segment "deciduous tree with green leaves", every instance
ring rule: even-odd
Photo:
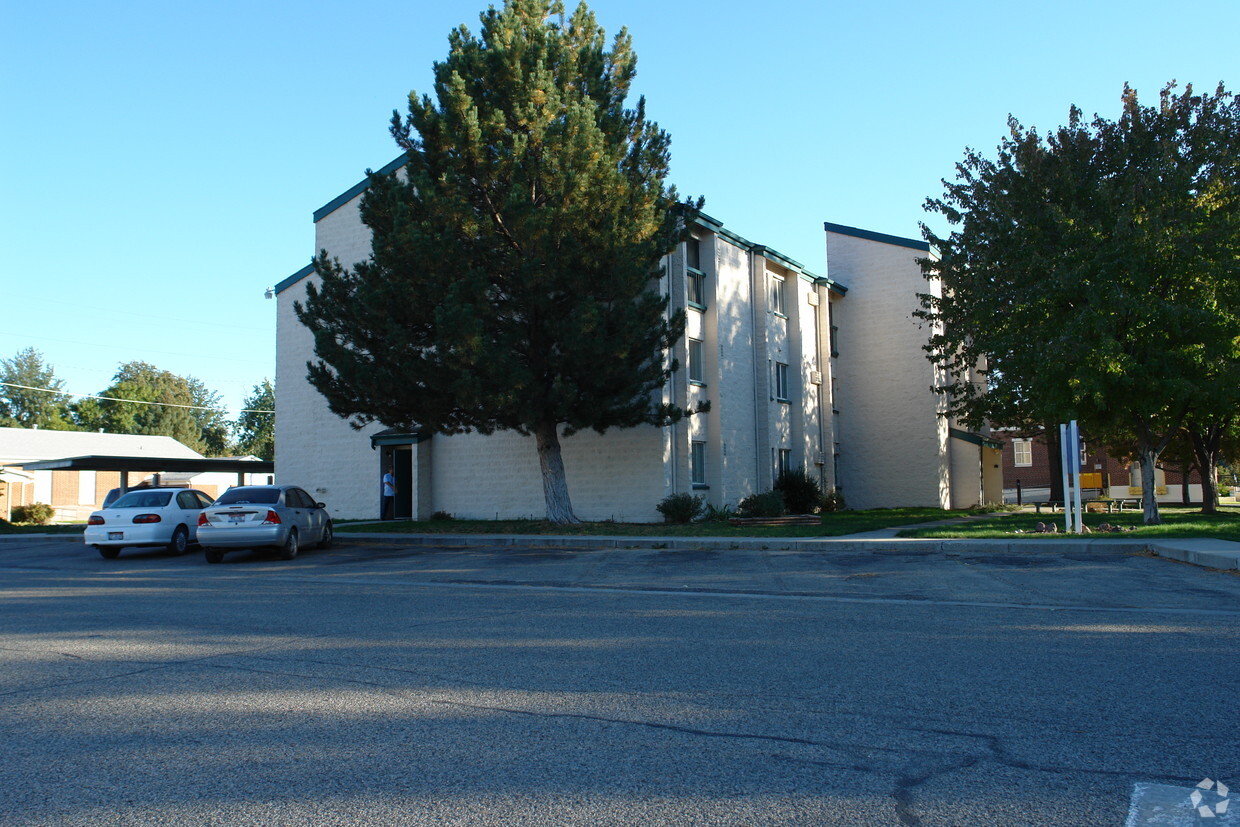
[[[32,347],[18,352],[12,359],[0,360],[0,383],[0,426],[29,428],[36,427],[57,430],[74,430],[75,426],[69,414],[69,396],[60,392],[65,383],[56,378],[53,366],[44,362],[42,354]]]
[[[251,394],[243,403],[245,409],[241,413],[234,426],[237,437],[237,448],[242,454],[253,455],[269,461],[274,459],[274,417],[275,401],[274,390],[270,380],[266,379],[255,386]]]
[[[80,425],[89,430],[102,430],[112,433],[171,436],[191,448],[209,456],[219,456],[229,453],[231,446],[226,412],[220,404],[220,396],[194,377],[183,377],[141,361],[133,361],[121,365],[114,377],[112,385],[99,395],[109,399],[83,399],[74,406],[74,415]]]
[[[1143,474],[1145,523],[1159,523],[1153,476],[1159,455],[1189,417],[1212,422],[1234,411],[1240,316],[1240,102],[1220,85],[1214,94],[1177,93],[1174,83],[1163,89],[1158,107],[1141,106],[1135,91],[1125,86],[1120,117],[1113,122],[1097,116],[1088,124],[1074,106],[1067,125],[1043,135],[1012,120],[995,160],[969,149],[941,198],[927,200],[926,209],[942,216],[957,229],[942,237],[923,225],[923,234],[937,254],[922,261],[926,277],[941,282],[941,290],[923,294],[919,317],[932,324],[928,355],[948,376],[939,390],[949,396],[951,411],[972,423],[1062,422],[1073,418],[1110,445],[1133,444]],[[987,380],[981,388],[970,382],[969,369],[981,364]]]
[[[316,360],[309,364],[309,378],[335,412],[358,426],[374,421],[441,434],[511,430],[535,437],[549,520],[576,523],[561,456],[560,435],[675,422],[688,412],[659,401],[659,393],[678,364],[666,354],[684,332],[683,312],[668,313],[667,297],[657,292],[661,258],[674,247],[702,202],[679,202],[674,188],[667,186],[669,136],[646,118],[644,98],[625,108],[637,61],[627,32],[621,29],[608,50],[604,32],[584,2],[567,20],[559,0],[509,0],[483,13],[477,37],[463,26],[450,33],[448,57],[434,65],[434,98],[410,93],[407,118],[394,112],[390,131],[405,154],[403,171],[389,176],[368,173],[369,187],[361,202],[361,219],[373,234],[371,258],[348,268],[322,252],[314,263],[321,282],[310,286],[297,316],[314,334]]]

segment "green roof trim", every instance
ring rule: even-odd
[[[767,246],[755,243],[724,227],[723,223],[703,213],[699,213],[694,223],[706,230],[726,239],[745,250],[761,256],[781,266],[794,272],[800,277],[818,286],[825,286],[841,295],[847,292],[847,288],[828,277],[817,276],[811,272],[801,263]]]
[[[803,264],[764,245],[759,245],[725,228],[723,222],[703,213],[698,213],[694,223],[708,231],[726,238],[747,251],[754,252],[787,269],[794,271],[802,278],[819,286],[825,286],[841,295],[847,292],[847,288],[828,277],[817,276],[805,268]],[[342,207],[367,190],[369,186],[369,176],[313,212],[313,219],[316,223]],[[312,264],[278,283],[274,289],[277,294],[314,272]],[[379,169],[376,174],[388,175],[402,168],[406,162],[406,156],[402,154]],[[841,225],[827,225],[828,229],[837,228]],[[855,229],[854,233],[868,232]],[[918,243],[903,240],[912,244]]]
[[[372,449],[382,446],[417,444],[429,438],[431,434],[425,434],[420,431],[404,431],[397,429],[391,428],[378,432],[370,437]]]
[[[369,188],[369,178],[366,178],[329,202],[314,212],[313,219],[315,223],[343,206]],[[378,174],[384,175],[391,174],[405,165],[407,157],[403,154],[377,170]]]
[[[1002,450],[1003,444],[1000,440],[955,428],[949,428],[950,437],[958,439],[973,444],[998,450]]]
[[[314,272],[314,264],[309,264],[298,271],[277,283],[273,289],[277,295],[297,283]]]
[[[824,227],[826,231],[858,238],[905,247],[928,253],[930,248],[927,242],[866,230],[828,222],[824,222]]]

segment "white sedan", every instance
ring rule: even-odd
[[[147,488],[127,492],[109,506],[90,515],[84,535],[85,544],[96,548],[105,559],[116,558],[124,546],[165,547],[172,555],[184,554],[190,543],[196,541],[199,513],[213,502],[212,498],[197,489],[173,488]]]

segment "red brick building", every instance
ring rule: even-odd
[[[992,436],[1002,441],[1002,469],[1005,498],[1014,502],[1016,489],[1020,487],[1024,501],[1049,497],[1045,490],[1051,487],[1052,466],[1046,441],[1041,437],[1026,438],[1017,436],[1012,431],[995,431]],[[1095,446],[1083,439],[1082,449],[1081,480],[1083,489],[1095,489],[1116,498],[1137,497],[1141,494],[1139,467],[1124,458],[1117,458],[1109,454],[1103,445]],[[1156,472],[1157,495],[1160,501],[1181,502],[1184,477],[1182,470],[1166,463],[1160,463]],[[1190,501],[1201,501],[1200,476],[1194,469],[1188,476]]]

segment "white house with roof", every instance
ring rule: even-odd
[[[0,431],[0,518],[9,519],[13,507],[38,503],[50,504],[56,509],[58,521],[83,519],[100,506],[108,491],[120,484],[120,473],[112,471],[76,470],[44,470],[26,471],[19,466],[24,463],[70,457],[95,456],[171,458],[197,459],[203,456],[171,437],[2,427]],[[161,470],[156,462],[152,462],[151,473]]]
[[[927,254],[924,243],[827,224],[830,277],[815,274],[794,259],[739,235],[704,214],[692,226],[692,237],[667,256],[657,288],[670,296],[669,312],[684,307],[689,322],[674,354],[682,366],[664,391],[664,400],[686,408],[709,399],[710,410],[671,426],[580,433],[561,441],[573,508],[584,520],[653,521],[659,519],[655,505],[670,493],[693,492],[715,505],[733,505],[749,494],[768,490],[781,469],[800,468],[818,477],[825,488],[840,487],[851,507],[972,505],[991,498],[985,485],[987,437],[955,431],[939,417],[931,366],[920,349],[927,337],[911,320],[917,293],[926,291],[916,259]],[[394,466],[398,482],[397,516],[424,518],[441,511],[463,518],[542,517],[545,507],[534,439],[509,432],[449,436],[401,432],[375,424],[358,431],[334,414],[306,378],[306,363],[314,358],[312,336],[296,317],[293,304],[303,299],[314,268],[309,265],[277,284],[276,471],[282,480],[305,486],[339,518],[378,517],[382,469]],[[370,236],[358,213],[365,180],[314,212],[315,247],[348,265],[370,255]],[[390,174],[402,165],[399,158],[380,171]]]
[[[193,487],[213,497],[236,484],[268,484],[274,480],[270,465],[253,456],[208,459],[171,437],[0,427],[0,518],[10,519],[13,507],[41,503],[53,506],[57,522],[82,521],[101,505],[108,492],[115,488],[157,484]],[[31,469],[34,464],[59,466],[54,468]]]

